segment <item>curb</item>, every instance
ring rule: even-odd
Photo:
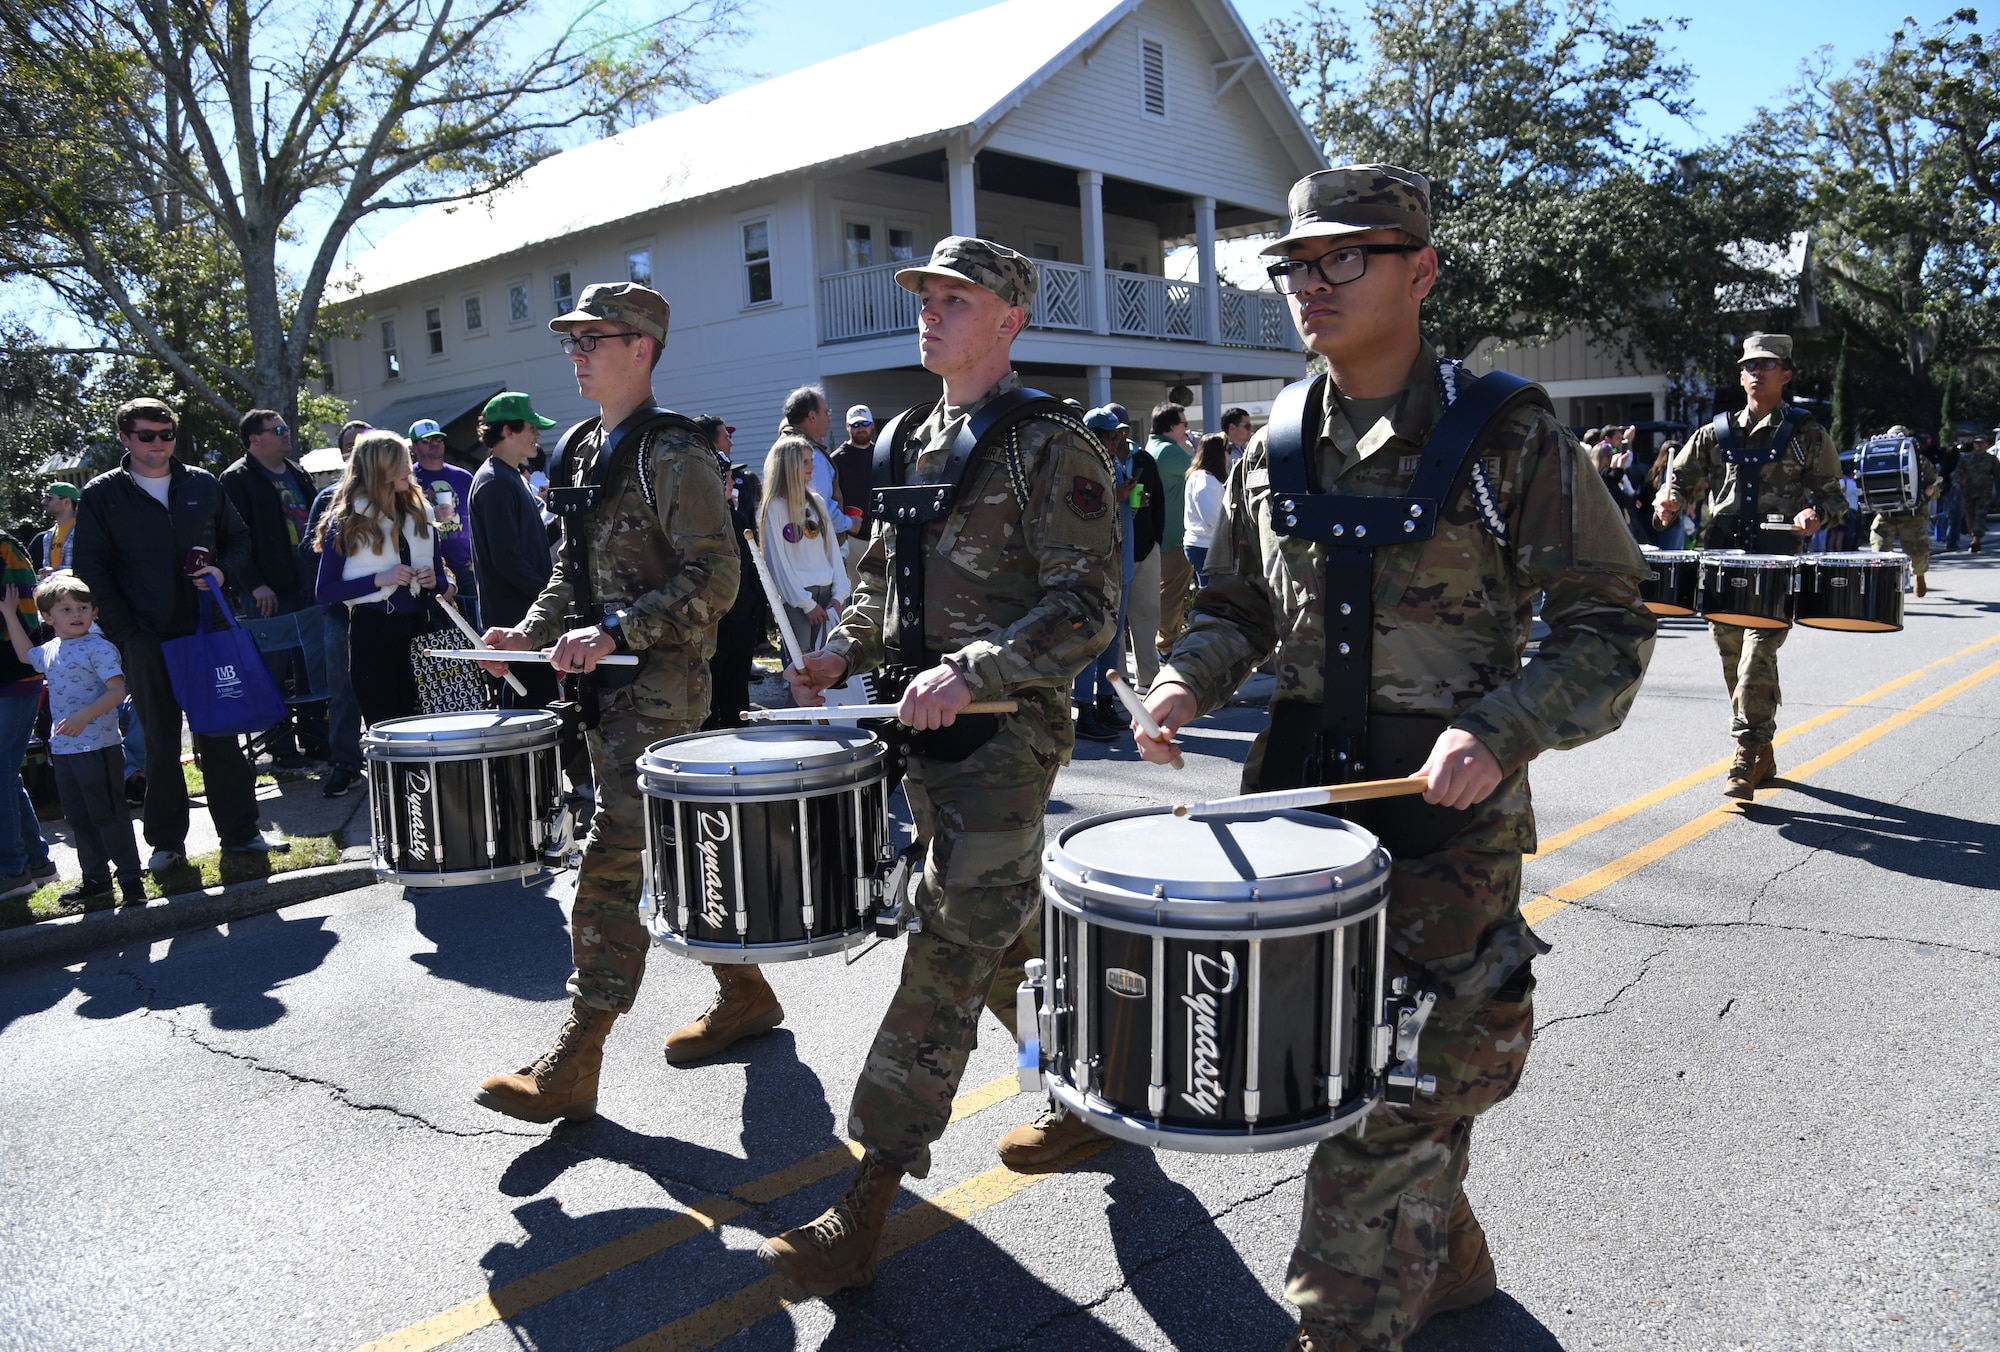
[[[371,859],[363,858],[153,900],[144,907],[88,912],[0,930],[0,971],[50,960],[70,961],[101,949],[167,937],[184,930],[211,926],[370,885],[376,881]]]

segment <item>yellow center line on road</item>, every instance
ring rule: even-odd
[[[1531,926],[1573,903],[1584,900],[1741,815],[1740,803],[1732,802],[1708,812],[1613,861],[1532,900],[1522,907],[1522,915]],[[2000,674],[2000,662],[1995,662],[1944,688],[1796,767],[1780,783],[1757,792],[1755,801],[1762,802],[1807,779]]]
[[[1071,1152],[1056,1168],[1024,1174],[1002,1166],[980,1174],[890,1218],[876,1255],[878,1265],[896,1254],[932,1238],[959,1223],[1053,1177],[1061,1175],[1114,1142],[1102,1139]],[[621,1346],[617,1352],[678,1352],[709,1348],[810,1297],[787,1279],[772,1274]]]
[[[841,1172],[859,1160],[860,1147],[844,1142],[787,1167],[741,1185],[728,1194],[700,1199],[675,1215],[485,1293],[448,1310],[364,1345],[358,1352],[425,1352],[574,1290],[727,1223],[757,1205],[769,1203]],[[951,1119],[954,1123],[987,1110],[1017,1094],[1017,1079],[1011,1074],[964,1093],[954,1101]]]
[[[1626,820],[1666,800],[1705,783],[1727,770],[1732,760],[1725,758],[1543,840],[1537,852],[1523,857],[1528,860],[1542,858],[1570,844]],[[1773,745],[1780,746],[1792,739],[1834,721],[1854,709],[1869,704],[1911,684],[1931,672],[2000,643],[1999,633],[1955,653],[1934,661],[1844,703],[1821,712],[1776,735]]]

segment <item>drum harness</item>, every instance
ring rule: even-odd
[[[1730,413],[1718,413],[1713,420],[1712,427],[1725,461],[1736,467],[1740,491],[1737,527],[1738,547],[1749,553],[1769,553],[1760,540],[1763,522],[1759,504],[1761,471],[1764,465],[1777,463],[1792,442],[1799,427],[1806,419],[1805,413],[1792,405],[1780,405],[1780,423],[1767,447],[1755,448],[1739,446]],[[1802,443],[1794,453],[1802,468],[1806,463],[1806,452]]]
[[[1493,484],[1474,450],[1504,415],[1528,403],[1554,411],[1541,386],[1501,370],[1467,382],[1460,362],[1440,360],[1435,376],[1446,410],[1427,440],[1405,496],[1349,495],[1317,491],[1313,469],[1325,394],[1325,374],[1290,384],[1275,399],[1267,434],[1273,530],[1279,535],[1320,543],[1324,549],[1325,692],[1316,728],[1301,725],[1310,709],[1274,701],[1260,790],[1363,778],[1372,759],[1407,762],[1378,767],[1383,774],[1413,771],[1448,722],[1428,717],[1370,716],[1374,552],[1379,547],[1433,539],[1441,513],[1468,483],[1479,522],[1504,548],[1510,543]],[[1414,1005],[1401,1004],[1408,987],[1399,977],[1377,1036],[1393,1036],[1395,1060],[1387,1075],[1387,1101],[1407,1105],[1430,1078],[1417,1073],[1417,1044],[1436,997],[1427,993]],[[1428,854],[1462,826],[1465,814],[1408,799],[1394,803],[1343,805],[1342,813],[1382,834],[1432,841],[1408,853]],[[1356,810],[1371,807],[1391,809],[1377,814]]]

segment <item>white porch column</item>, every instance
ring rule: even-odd
[[[1194,206],[1199,272],[1204,293],[1205,341],[1212,346],[1220,346],[1221,339],[1219,279],[1216,270],[1216,203],[1213,197],[1195,198]]]
[[[1108,305],[1106,289],[1104,225],[1102,199],[1103,175],[1100,171],[1080,170],[1077,175],[1079,189],[1083,247],[1083,263],[1090,270],[1088,311],[1093,333],[1108,334]],[[1106,393],[1104,398],[1095,402],[1092,406],[1100,407],[1109,402],[1108,385],[1108,368],[1092,368],[1105,370]]]
[[[1108,366],[1092,366],[1086,368],[1088,384],[1088,407],[1093,408],[1100,408],[1108,405],[1112,401],[1111,390],[1112,367]]]
[[[947,145],[947,182],[949,193],[951,234],[976,238],[978,232],[975,197],[974,155],[968,142],[963,137],[954,137]]]
[[[1204,435],[1221,432],[1222,373],[1217,372],[1206,372],[1202,378],[1202,431]]]

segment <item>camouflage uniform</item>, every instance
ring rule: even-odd
[[[1977,552],[1983,539],[1987,517],[2000,493],[2000,463],[1992,452],[1975,447],[1962,453],[1953,479],[1960,495],[1965,525],[1970,536],[1972,552]]]
[[[571,995],[595,1008],[620,1013],[630,1009],[643,977],[649,938],[636,912],[642,884],[643,804],[634,762],[650,744],[698,730],[707,715],[716,624],[733,603],[739,580],[739,562],[723,480],[711,445],[697,431],[668,428],[652,436],[643,469],[654,485],[653,506],[648,505],[633,461],[637,446],[622,444],[625,468],[608,479],[605,498],[589,516],[565,518],[564,531],[583,530],[591,574],[591,592],[604,614],[618,613],[624,646],[642,657],[636,681],[601,696],[601,724],[588,737],[597,790],[595,813],[584,849],[571,917],[574,970],[568,984]],[[549,582],[519,627],[536,646],[547,646],[570,627],[565,617],[576,584],[566,549]],[[605,436],[602,428],[581,444],[571,463],[587,463]]]
[[[1926,575],[1932,544],[1930,529],[1930,510],[1941,477],[1935,464],[1928,456],[1918,455],[1917,460],[1919,471],[1919,502],[1915,511],[1876,515],[1869,531],[1871,547],[1877,552],[1889,552],[1899,548],[1910,558],[1912,576],[1921,578]]]
[[[1378,1107],[1364,1129],[1322,1142],[1313,1155],[1286,1294],[1324,1344],[1341,1334],[1365,1349],[1398,1348],[1415,1327],[1447,1249],[1447,1220],[1466,1172],[1472,1119],[1508,1095],[1519,1080],[1533,1031],[1531,959],[1546,948],[1519,914],[1521,855],[1536,846],[1526,764],[1545,749],[1575,746],[1616,728],[1629,708],[1650,653],[1656,625],[1637,597],[1646,566],[1590,459],[1545,410],[1525,406],[1507,415],[1477,449],[1509,546],[1482,522],[1469,482],[1442,511],[1434,539],[1375,549],[1370,715],[1430,714],[1476,736],[1495,756],[1505,777],[1442,848],[1393,861],[1388,971],[1438,995],[1420,1050],[1422,1070],[1437,1075],[1438,1093],[1409,1107]],[[1325,546],[1273,530],[1267,433],[1259,431],[1229,476],[1202,592],[1160,681],[1185,684],[1203,714],[1218,708],[1275,649],[1274,723],[1294,703],[1317,715],[1325,690]],[[1358,439],[1331,394],[1316,449],[1317,481],[1326,491],[1375,496],[1406,493],[1425,442],[1443,412],[1434,350],[1423,344],[1397,403]],[[1294,230],[1318,208],[1361,229],[1395,227],[1428,237],[1427,184],[1407,171],[1360,166],[1313,175],[1292,189]],[[1532,665],[1522,666],[1535,593],[1546,590],[1542,616],[1551,629]],[[1243,787],[1259,786],[1271,731],[1252,745]],[[1384,205],[1380,220],[1343,204]]]
[[[1710,628],[1722,661],[1725,683],[1732,701],[1732,734],[1743,746],[1769,746],[1774,738],[1781,695],[1777,656],[1790,631],[1784,628],[1752,629],[1710,621]],[[1847,510],[1838,455],[1828,434],[1808,417],[1795,431],[1792,446],[1804,459],[1790,450],[1777,462],[1761,466],[1757,512],[1761,518],[1781,517],[1788,522],[1810,504],[1827,527],[1840,523]],[[1706,544],[1711,548],[1736,548],[1741,511],[1736,467],[1726,462],[1712,424],[1705,424],[1694,432],[1670,465],[1672,496],[1684,503],[1692,501],[1701,481],[1709,482]],[[1779,425],[1778,411],[1749,427],[1747,410],[1729,415],[1740,445],[1751,448],[1768,446]],[[1793,555],[1803,549],[1803,536],[1776,531],[1761,533],[1753,552]],[[1758,335],[1745,342],[1747,356],[1752,345],[1781,335]],[[1789,359],[1789,342],[1786,338],[1784,355]]]
[[[1118,538],[1109,459],[1094,439],[1062,422],[1033,418],[1015,429],[1029,496],[1019,501],[1002,456],[985,452],[967,467],[954,513],[925,529],[924,635],[963,676],[975,700],[1015,698],[1019,712],[1000,716],[997,735],[959,762],[913,755],[904,784],[925,856],[916,899],[923,930],[909,937],[900,984],[867,1058],[851,1106],[848,1134],[874,1157],[919,1178],[928,1173],[928,1145],[942,1133],[985,1006],[1012,1028],[1015,991],[1024,961],[1041,953],[1039,871],[1046,805],[1058,769],[1072,752],[1069,683],[1109,642],[1118,600]],[[880,522],[858,566],[858,589],[827,645],[857,673],[881,666],[897,633],[889,605],[894,531]],[[936,482],[956,433],[981,406],[1022,384],[1012,373],[964,407],[940,404],[907,440],[907,483]],[[1018,305],[1033,297],[1031,263],[965,240],[967,255],[952,267]]]

